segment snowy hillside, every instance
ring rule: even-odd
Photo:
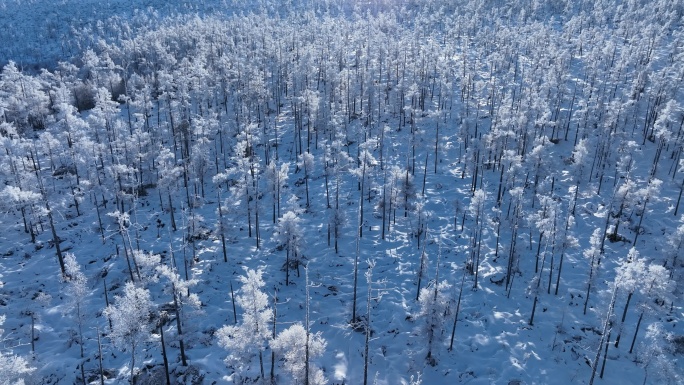
[[[111,23],[131,22],[130,27],[137,28],[144,18],[193,12],[208,13],[229,11],[232,7],[224,5],[223,1],[184,2],[178,1],[170,2],[154,0],[135,1],[117,0],[100,1],[88,0],[65,0],[55,1],[33,0],[1,0],[0,5],[0,38],[4,43],[0,49],[0,64],[5,65],[11,59],[27,70],[36,70],[42,67],[53,68],[58,61],[68,61],[81,54],[83,49],[95,45],[98,39],[106,39],[111,36]]]
[[[684,222],[682,156],[684,137],[684,7],[680,1],[527,2],[422,0],[353,2],[349,1],[228,3],[121,2],[80,2],[66,1],[48,7],[41,1],[4,1],[0,23],[4,40],[28,43],[4,45],[0,55],[0,138],[0,315],[5,317],[0,336],[0,384],[200,384],[674,384],[684,382],[683,277]],[[56,24],[46,39],[42,28],[16,29],[35,23],[37,15]]]

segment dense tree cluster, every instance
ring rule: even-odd
[[[179,349],[183,367],[188,365],[190,311],[202,308],[201,280],[193,270],[214,241],[227,273],[248,259],[237,250],[247,250],[260,261],[225,292],[232,303],[235,324],[216,330],[214,342],[226,349],[234,383],[256,377],[266,380],[264,353],[271,350],[271,381],[276,356],[294,383],[325,384],[325,373],[314,363],[326,350],[325,331],[311,331],[309,265],[315,259],[350,278],[346,286],[350,329],[366,333],[364,379],[372,362],[370,310],[384,304],[370,294],[376,283],[367,278],[368,298],[357,299],[368,239],[390,251],[399,238],[416,245],[396,257],[413,268],[417,288],[411,295],[415,332],[427,338],[419,350],[433,367],[446,352],[447,331],[453,325],[449,348],[452,352],[461,303],[485,290],[524,304],[524,324],[532,329],[547,308],[571,301],[573,316],[597,330],[579,347],[589,363],[586,378],[603,377],[610,345],[642,366],[650,379],[674,346],[662,323],[673,322],[681,295],[683,226],[678,218],[684,183],[682,151],[684,142],[684,33],[681,1],[603,1],[414,1],[347,4],[335,1],[277,11],[271,2],[261,2],[261,10],[234,16],[176,16],[127,32],[123,20],[108,26],[110,32],[73,61],[39,73],[22,72],[13,61],[0,72],[0,206],[4,223],[16,223],[37,251],[47,242],[75,315],[82,360],[79,374],[85,384],[84,336],[94,325],[131,358],[127,375],[136,382],[137,356],[160,338],[168,375],[164,329]],[[99,258],[103,271],[96,279],[105,299],[103,317],[82,314],[84,301],[95,295],[73,254],[60,246],[71,224],[91,217],[97,221],[89,225],[117,259]],[[277,307],[263,291],[265,270],[271,282],[304,298],[307,314],[277,334]],[[17,364],[0,379],[29,371],[26,361],[0,350]],[[312,233],[327,239],[328,251],[310,248]],[[167,244],[166,251],[148,252],[151,237]],[[645,359],[637,341],[645,338],[654,341]],[[140,213],[152,202],[159,207],[152,220]],[[149,294],[164,285],[173,301]],[[116,288],[104,281],[108,273],[121,277]],[[683,374],[672,367],[665,375],[673,381]],[[375,281],[388,278],[376,267]],[[110,305],[107,290],[118,291]],[[367,304],[365,319],[356,308]],[[100,351],[99,377],[104,378]]]

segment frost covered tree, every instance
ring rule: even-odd
[[[262,277],[263,273],[262,269],[255,270],[247,269],[244,276],[239,277],[242,287],[241,293],[236,296],[236,301],[242,310],[242,322],[238,325],[226,325],[217,331],[218,344],[231,352],[225,360],[226,364],[235,371],[234,383],[241,381],[248,372],[251,361],[255,356],[259,356],[260,377],[264,378],[263,352],[266,348],[271,336],[271,331],[269,327],[273,312],[269,305],[268,297],[262,290],[265,285]]]
[[[535,276],[529,286],[530,293],[534,296],[533,305],[530,318],[528,324],[533,326],[536,309],[539,299],[542,276],[546,263],[547,255],[551,254],[551,265],[549,268],[549,276],[553,270],[553,252],[548,252],[550,243],[552,251],[558,231],[557,226],[559,212],[558,203],[554,201],[551,196],[543,195],[537,195],[541,207],[530,219],[538,229],[539,233],[535,263]],[[551,276],[550,275],[547,292],[550,292]],[[541,254],[541,264],[538,262]],[[544,245],[542,250],[542,240]]]
[[[394,195],[396,187],[396,178],[393,177],[397,174],[391,172],[389,168],[383,168],[383,177],[382,192],[377,202],[376,211],[382,211],[382,229],[381,238],[385,240],[387,229],[389,228],[394,201]]]
[[[276,159],[271,159],[266,168],[265,173],[268,185],[268,189],[271,193],[273,201],[273,206],[272,220],[275,225],[277,218],[280,218],[280,212],[281,192],[287,183],[289,171],[289,163],[281,163],[279,166]]]
[[[436,280],[431,287],[426,287],[421,290],[418,301],[420,305],[420,309],[417,315],[423,322],[421,328],[427,337],[428,343],[426,359],[430,365],[434,366],[437,362],[433,356],[433,345],[438,337],[444,335],[444,328],[449,309],[450,302],[447,290],[452,286],[446,281],[439,282]]]
[[[658,311],[667,306],[668,299],[672,304],[672,293],[675,285],[670,276],[670,272],[664,267],[658,264],[653,263],[648,265],[647,269],[643,272],[644,278],[637,287],[641,297],[637,303],[637,308],[639,312],[639,317],[636,324],[629,352],[632,353],[640,329],[641,323],[645,314],[658,314]]]
[[[347,219],[345,215],[344,207],[340,205],[341,185],[343,178],[343,172],[348,171],[352,166],[354,161],[344,149],[346,141],[341,136],[341,131],[337,131],[336,134],[341,137],[333,140],[331,137],[331,143],[325,145],[323,157],[323,164],[325,181],[326,199],[327,207],[330,213],[329,217],[328,236],[332,235],[334,238],[335,253],[339,252],[339,238],[343,228],[347,223]],[[330,179],[334,179],[334,205],[330,201],[331,190],[330,183]]]
[[[364,358],[364,385],[367,385],[368,381],[368,374],[370,358],[369,357],[370,341],[372,333],[372,321],[371,317],[372,303],[372,295],[373,279],[372,272],[376,262],[368,260],[368,269],[365,274],[366,280],[368,285],[367,298],[366,320],[365,331]]]
[[[577,192],[579,188],[583,175],[585,167],[585,162],[587,158],[588,153],[587,146],[587,139],[581,139],[575,146],[572,155],[572,161],[574,165],[573,180],[574,178],[574,190],[572,190],[572,201],[571,205],[570,214],[574,216],[575,214],[576,205],[578,196]]]
[[[363,237],[364,213],[364,196],[366,189],[368,192],[368,196],[369,202],[371,192],[370,181],[367,181],[370,173],[377,164],[376,158],[372,155],[372,149],[375,145],[375,140],[368,140],[358,146],[358,151],[359,151],[357,168],[353,169],[352,172],[358,179],[358,186],[360,193],[359,199],[360,209],[359,236]]]
[[[297,213],[297,209],[294,208],[287,211],[278,221],[275,236],[280,245],[286,249],[286,260],[285,264],[286,274],[286,285],[289,285],[289,278],[290,268],[296,269],[299,276],[299,267],[303,259],[302,251],[303,243],[303,234],[301,226],[302,220]],[[296,199],[293,195],[289,202],[292,208],[296,204]]]
[[[646,186],[638,190],[636,194],[639,199],[641,200],[642,204],[639,211],[640,215],[639,221],[636,228],[636,232],[633,244],[636,245],[639,236],[642,232],[642,224],[647,212],[647,205],[650,201],[657,200],[662,185],[662,181],[655,178],[651,178]]]
[[[420,255],[419,266],[417,274],[417,283],[416,300],[419,300],[422,287],[422,280],[425,274],[427,269],[428,257],[429,257],[425,250],[427,245],[427,236],[428,232],[427,225],[425,225],[426,227],[424,231],[425,237],[421,250]]]
[[[505,279],[505,287],[508,293],[507,296],[510,296],[510,292],[512,288],[515,273],[518,269],[519,259],[517,252],[518,230],[519,232],[522,213],[522,206],[524,189],[521,187],[515,187],[508,190],[510,195],[509,212],[511,207],[513,208],[513,217],[510,222],[512,230],[507,263]]]
[[[600,263],[602,238],[602,231],[600,228],[596,228],[593,232],[590,238],[590,248],[583,250],[583,255],[589,262],[589,272],[587,282],[587,286],[582,313],[586,315],[587,308],[592,287],[596,278],[597,270]]]
[[[177,189],[177,184],[182,174],[182,167],[175,165],[175,155],[167,148],[163,147],[159,151],[155,161],[158,174],[158,186],[160,205],[163,209],[163,204],[162,191],[164,190],[168,199],[168,210],[172,228],[175,232],[177,229],[174,211],[172,195]]]
[[[675,276],[680,266],[678,259],[680,255],[680,251],[684,246],[684,215],[679,219],[677,228],[672,230],[672,234],[668,238],[667,242],[669,251],[669,256],[666,265],[670,267],[671,276]]]
[[[571,230],[575,223],[575,219],[570,206],[573,203],[569,202],[567,208],[565,220],[562,228],[556,232],[557,238],[559,238],[557,242],[559,243],[558,247],[560,251],[560,259],[557,273],[555,289],[554,295],[558,295],[564,259],[568,249],[576,248],[579,244],[577,239]]]
[[[24,385],[24,379],[22,378],[29,374],[35,370],[35,368],[29,366],[29,362],[24,358],[13,354],[11,350],[9,350],[4,348],[0,350],[0,385]],[[0,318],[0,327],[4,324],[6,318],[3,314]],[[0,329],[0,342],[4,341],[1,337],[4,331],[3,329]]]
[[[327,384],[323,371],[310,362],[323,355],[327,343],[323,338],[321,332],[312,333],[308,333],[302,324],[298,322],[286,329],[280,332],[277,336],[270,344],[272,349],[284,360],[283,367],[290,375],[293,379],[294,383],[306,385],[322,385]],[[309,363],[303,358],[308,356]],[[307,365],[308,367],[308,382],[307,379]]]
[[[334,238],[334,245],[335,253],[339,253],[339,238],[344,227],[348,222],[347,217],[343,208],[339,206],[339,199],[336,199],[335,207],[330,210],[331,211],[329,219],[329,236],[331,231]],[[339,178],[336,181],[336,195],[339,196]]]
[[[614,195],[611,201],[611,205],[616,204],[618,208],[616,213],[611,212],[606,219],[608,221],[612,217],[616,218],[615,223],[608,238],[614,241],[619,239],[618,231],[621,220],[625,211],[629,209],[633,205],[637,184],[628,176],[624,181],[624,182],[617,186],[615,190]],[[603,242],[602,244],[601,250],[603,250]]]
[[[668,143],[672,142],[672,138],[674,135],[673,125],[680,123],[681,118],[677,117],[678,113],[681,109],[676,100],[669,100],[658,114],[653,126],[650,136],[657,144],[655,155],[650,172],[651,177],[655,176],[662,152]]]
[[[610,338],[610,330],[614,314],[615,303],[619,286],[617,278],[613,283],[612,293],[610,299],[607,311],[603,320],[602,321],[602,331],[600,334],[601,337],[594,358],[591,363],[591,374],[589,382],[589,385],[593,385],[597,369],[598,369],[599,361],[604,344],[607,346]],[[607,348],[604,354],[607,354]]]
[[[540,203],[540,209],[534,213],[529,218],[532,225],[536,227],[539,233],[537,244],[537,248],[535,260],[535,273],[539,272],[539,269],[543,270],[544,260],[546,256],[546,252],[542,253],[542,244],[548,246],[550,240],[554,239],[556,235],[556,221],[558,208],[558,204],[554,201],[552,197],[547,195],[537,195],[537,198]],[[542,265],[540,268],[540,256],[542,256]]]
[[[226,233],[230,226],[229,215],[231,211],[231,198],[225,199],[222,196],[223,189],[220,184],[227,182],[227,175],[224,173],[219,173],[212,178],[213,182],[219,186],[216,188],[217,196],[217,209],[216,211],[217,217],[215,228],[221,240],[223,257],[224,257],[224,262],[228,262],[228,252],[226,244]]]
[[[200,116],[192,119],[191,128],[193,140],[189,162],[189,167],[191,178],[193,181],[195,198],[198,196],[205,197],[205,185],[206,175],[210,167],[211,160],[210,157],[212,144],[210,138],[215,137],[217,132],[219,123],[215,115],[204,118]],[[218,164],[214,165],[218,168]]]
[[[144,286],[158,281],[159,277],[159,273],[157,269],[159,267],[161,260],[161,255],[136,249],[132,251],[132,257],[139,270],[140,278],[140,284]]]
[[[54,98],[56,102],[54,108],[56,112],[55,116],[56,122],[50,126],[50,130],[41,136],[50,137],[50,132],[54,133],[54,138],[50,138],[59,144],[58,156],[62,165],[59,173],[70,182],[69,186],[77,216],[80,216],[80,204],[83,199],[83,190],[89,184],[82,178],[83,174],[80,170],[85,168],[89,161],[84,157],[88,150],[84,147],[88,142],[88,133],[90,129],[86,123],[77,112],[75,107],[70,104],[71,96],[69,90],[62,86],[56,90]]]
[[[314,167],[314,156],[307,151],[298,156],[297,167],[304,170],[304,174],[306,197],[306,204],[307,210],[310,206],[309,193],[309,182],[310,176],[313,171]]]
[[[0,201],[2,205],[2,211],[7,212],[13,210],[18,210],[21,214],[24,226],[24,231],[30,234],[33,243],[35,243],[36,235],[34,220],[34,216],[30,215],[34,206],[41,201],[41,195],[31,190],[22,189],[21,187],[8,185],[2,190],[0,190]]]
[[[4,117],[7,121],[16,123],[21,131],[28,134],[33,129],[40,129],[45,128],[46,122],[50,116],[48,95],[44,91],[44,87],[39,78],[22,73],[17,67],[15,62],[11,61],[5,65],[0,73],[0,103],[4,112]]]
[[[667,332],[661,323],[656,322],[649,325],[645,337],[638,355],[638,359],[644,369],[644,377],[643,384],[647,384],[650,378],[651,383],[668,384],[675,384],[682,383],[684,380],[681,370],[677,370],[678,359],[671,356],[672,352],[671,350],[674,336],[671,332]]]
[[[150,319],[153,308],[150,292],[146,289],[138,287],[133,282],[127,282],[124,287],[122,294],[115,297],[115,305],[110,305],[104,310],[104,314],[111,322],[112,327],[110,337],[116,347],[123,351],[130,352],[131,356],[130,369],[129,375],[132,384],[135,384],[135,360],[137,350],[141,343],[145,342],[149,336],[151,327],[150,323]]]
[[[479,268],[481,253],[482,239],[484,228],[486,221],[485,205],[487,198],[487,192],[483,189],[477,189],[473,194],[468,209],[468,211],[474,222],[471,235],[470,248],[470,256],[469,258],[471,270],[475,277],[474,281],[473,288],[477,290],[479,274]]]
[[[218,184],[226,182],[228,184],[232,197],[230,202],[236,212],[246,213],[248,236],[252,238],[255,229],[257,249],[260,245],[259,224],[259,210],[258,206],[259,190],[259,167],[260,163],[259,158],[255,153],[255,149],[259,138],[258,131],[255,124],[249,124],[243,127],[243,131],[238,134],[237,141],[234,146],[234,152],[231,158],[234,166],[227,169],[223,172],[213,177],[213,181]]]
[[[421,247],[421,242],[427,238],[428,226],[428,220],[430,215],[429,211],[425,209],[428,202],[422,198],[417,199],[413,206],[412,217],[411,215],[410,222],[412,235],[416,238],[417,242],[417,248],[420,249]]]
[[[201,302],[197,294],[189,292],[190,288],[198,283],[195,279],[188,280],[182,279],[178,273],[176,267],[172,268],[166,265],[157,266],[157,271],[159,275],[167,279],[171,286],[168,290],[173,297],[173,307],[175,314],[176,325],[180,352],[181,356],[181,362],[183,366],[187,366],[187,359],[185,351],[184,325],[188,319],[186,312],[189,308],[192,310],[197,310],[201,307]]]
[[[332,141],[330,145],[326,146],[324,158],[326,159],[324,173],[327,179],[330,175],[335,181],[335,206],[336,208],[340,206],[340,185],[343,173],[350,170],[353,167],[354,161],[345,150],[346,142],[342,137],[340,137]]]
[[[116,211],[106,214],[114,219],[118,228],[116,232],[120,235],[131,282],[135,282],[137,276],[137,280],[141,280],[140,269],[133,254],[133,247],[130,236],[129,229],[132,225],[130,219],[130,215],[126,212],[122,212],[116,209]]]
[[[547,168],[549,166],[549,162],[548,162],[551,143],[547,136],[539,136],[534,141],[533,148],[528,155],[529,159],[527,160],[533,168],[534,182],[533,180],[534,194],[537,195],[537,188],[540,184],[539,178],[548,173]]]
[[[84,316],[83,307],[85,298],[88,290],[86,277],[83,273],[73,253],[65,253],[64,259],[65,261],[66,283],[65,292],[69,300],[68,306],[70,310],[76,310],[74,315],[78,331],[78,343],[80,351],[81,364],[80,365],[82,378],[85,384],[85,380],[84,366],[85,362],[84,345],[85,341],[83,337]]]
[[[623,327],[630,303],[634,294],[642,284],[645,279],[645,274],[647,270],[645,259],[640,257],[639,253],[633,246],[629,251],[627,257],[620,265],[617,270],[616,281],[621,289],[627,292],[627,298],[623,309],[622,316],[615,326],[617,334],[614,346],[618,347]]]
[[[305,269],[305,321],[303,326],[299,322],[284,330],[271,341],[271,347],[275,353],[283,357],[285,370],[290,373],[297,384],[300,382],[305,385],[322,385],[328,383],[322,370],[312,362],[324,353],[326,342],[321,336],[321,332],[311,333],[310,326],[310,295],[309,272],[308,265]]]

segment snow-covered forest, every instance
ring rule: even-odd
[[[575,384],[681,384],[684,380],[684,202],[684,2],[680,0],[471,0],[332,0],[164,2],[0,1],[0,291],[0,384]]]

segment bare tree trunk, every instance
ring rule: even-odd
[[[416,301],[418,301],[420,294],[422,280],[426,267],[426,259],[425,246],[427,242],[426,237],[427,239],[427,229],[426,229],[424,237],[423,246],[421,250],[420,262],[419,266],[417,286]]]
[[[356,239],[356,245],[354,265],[353,292],[352,316],[350,322],[353,326],[357,321],[356,309],[357,301],[357,295],[358,273],[358,263],[360,252],[360,243],[362,223],[361,224],[362,216],[362,206],[363,196],[361,193],[359,198],[360,202],[358,216],[358,231]]]
[[[532,326],[533,324],[536,308],[536,306],[538,302],[538,295],[535,295],[533,304],[533,308],[531,314],[530,321],[529,319],[528,325]]]
[[[629,352],[630,354],[634,351],[633,350],[637,336],[637,335],[639,331],[644,312],[642,311],[640,314],[636,327],[633,338],[630,348]]]
[[[236,308],[234,290],[233,291],[232,279],[230,282],[230,288],[232,304],[233,311],[234,317],[234,324],[237,324],[237,315]]]
[[[132,385],[136,385],[136,378],[134,374],[135,362],[135,346],[136,348],[137,341],[134,340],[131,345],[131,354],[130,375],[130,381]]]
[[[309,379],[310,365],[309,360],[310,350],[309,346],[310,336],[309,313],[309,284],[308,271],[308,267],[309,266],[305,267],[306,295],[306,305],[305,326],[306,330],[305,351],[305,378],[304,385],[309,385]]]
[[[371,307],[372,291],[372,270],[374,266],[374,263],[369,261],[369,266],[366,275],[368,285],[367,300],[367,321],[365,331],[364,361],[364,385],[367,385],[368,381],[369,350],[370,340],[371,335],[372,331],[371,326],[371,313],[372,305]]]
[[[31,317],[31,351],[34,356],[35,354],[35,339],[36,341],[35,334],[35,315],[33,311],[32,310],[30,315]]]
[[[182,366],[187,366],[187,358],[186,358],[184,342],[182,328],[182,320],[181,316],[182,312],[181,306],[182,306],[179,302],[177,297],[182,294],[176,292],[175,284],[173,288],[174,294],[174,301],[176,316],[176,322],[178,334],[179,344],[180,349]]]
[[[273,318],[272,335],[272,339],[275,339],[277,330],[276,331],[277,309],[277,288],[274,289],[273,306]],[[272,385],[276,385],[275,378],[275,352],[271,349],[271,362],[270,381]]]
[[[165,345],[165,341],[163,329],[163,322],[165,318],[165,314],[162,314],[160,318],[159,327],[161,339],[162,353],[163,362],[165,370],[166,385],[171,385],[169,370],[168,359]]]
[[[624,322],[626,318],[627,313],[630,302],[634,292],[630,292],[628,295],[627,299],[623,312],[621,320],[620,327],[618,331],[618,334],[615,341],[615,347],[618,348],[622,332],[622,328],[624,327]]]
[[[613,312],[618,288],[617,282],[614,287],[609,308],[604,321],[603,329],[598,349],[597,350],[595,358],[592,363],[592,371],[589,383],[589,385],[593,385],[598,364],[603,344],[607,342],[605,338],[608,332],[610,325],[610,319]]]
[[[219,189],[218,196],[218,203],[219,219],[220,223],[219,228],[221,239],[223,256],[224,258],[224,262],[228,262],[226,245],[225,236],[224,219],[222,207],[221,202],[221,196],[220,191]]]
[[[453,350],[453,345],[456,328],[458,318],[460,310],[460,307],[463,289],[466,273],[466,269],[464,268],[463,270],[462,279],[459,291],[459,295],[457,300],[457,304],[455,313],[454,322],[452,327],[452,331],[450,341],[450,345],[448,350],[451,351]]]
[[[96,328],[97,337],[98,349],[99,375],[100,373],[100,385],[104,385],[105,384],[104,379],[104,373],[103,366],[102,353],[101,340],[100,335],[99,328]]]
[[[613,330],[609,331],[605,345],[605,350],[603,355],[603,359],[601,371],[599,376],[602,380],[604,373],[607,359],[607,355],[610,344],[610,336],[612,331]]]

